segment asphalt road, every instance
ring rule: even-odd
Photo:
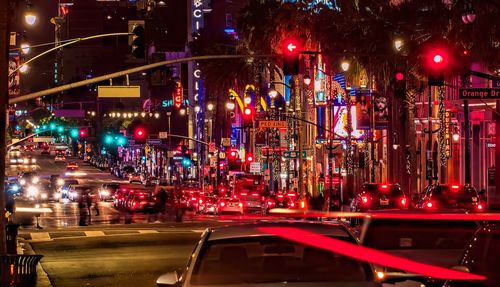
[[[56,287],[107,286],[125,287],[130,286],[156,286],[155,282],[157,277],[164,273],[175,270],[184,266],[202,231],[205,226],[184,224],[183,227],[163,227],[143,229],[124,227],[96,229],[83,228],[25,234],[35,253],[44,255],[41,264],[48,275],[52,285]]]

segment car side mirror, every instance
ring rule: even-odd
[[[156,283],[158,287],[162,287],[175,286],[178,282],[179,281],[178,276],[176,271],[172,272],[171,272],[163,274],[156,280]]]
[[[466,273],[470,273],[470,269],[466,266],[460,265],[456,266],[453,266],[451,269],[462,272]]]

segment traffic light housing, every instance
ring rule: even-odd
[[[394,75],[394,88],[395,96],[399,98],[405,98],[406,96],[406,84],[407,78],[406,80],[407,75],[405,70],[400,68],[401,69],[396,69],[396,71]]]
[[[299,67],[300,63],[299,58],[299,49],[298,44],[296,41],[292,40],[288,40],[284,42],[283,53],[283,73],[286,75],[298,75],[299,73]]]
[[[140,143],[145,142],[145,141],[147,137],[147,133],[146,129],[142,126],[139,126],[134,129],[134,138],[136,142]]]
[[[435,48],[428,51],[426,62],[427,63],[428,77],[428,82],[429,86],[444,86],[444,73],[449,63],[449,56],[447,52],[443,49]]]
[[[79,128],[78,134],[80,138],[83,138],[88,136],[88,132],[86,128],[81,128],[80,130]]]
[[[145,22],[143,21],[129,21],[129,31],[128,31],[131,36],[129,43],[131,47],[131,52],[133,56],[137,58],[144,59],[145,57]]]
[[[243,109],[243,122],[245,126],[252,126],[254,118],[254,109],[251,107],[248,106]]]

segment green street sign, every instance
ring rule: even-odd
[[[298,158],[299,156],[299,152],[297,151],[284,151],[283,154],[284,157],[287,158]],[[307,151],[302,151],[302,156],[303,158],[307,157]]]

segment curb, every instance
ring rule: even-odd
[[[37,277],[36,286],[39,287],[53,287],[53,286],[48,276],[40,262],[37,266]],[[36,254],[29,243],[23,240],[22,241],[18,241],[18,249],[21,248],[24,254],[34,255]]]

